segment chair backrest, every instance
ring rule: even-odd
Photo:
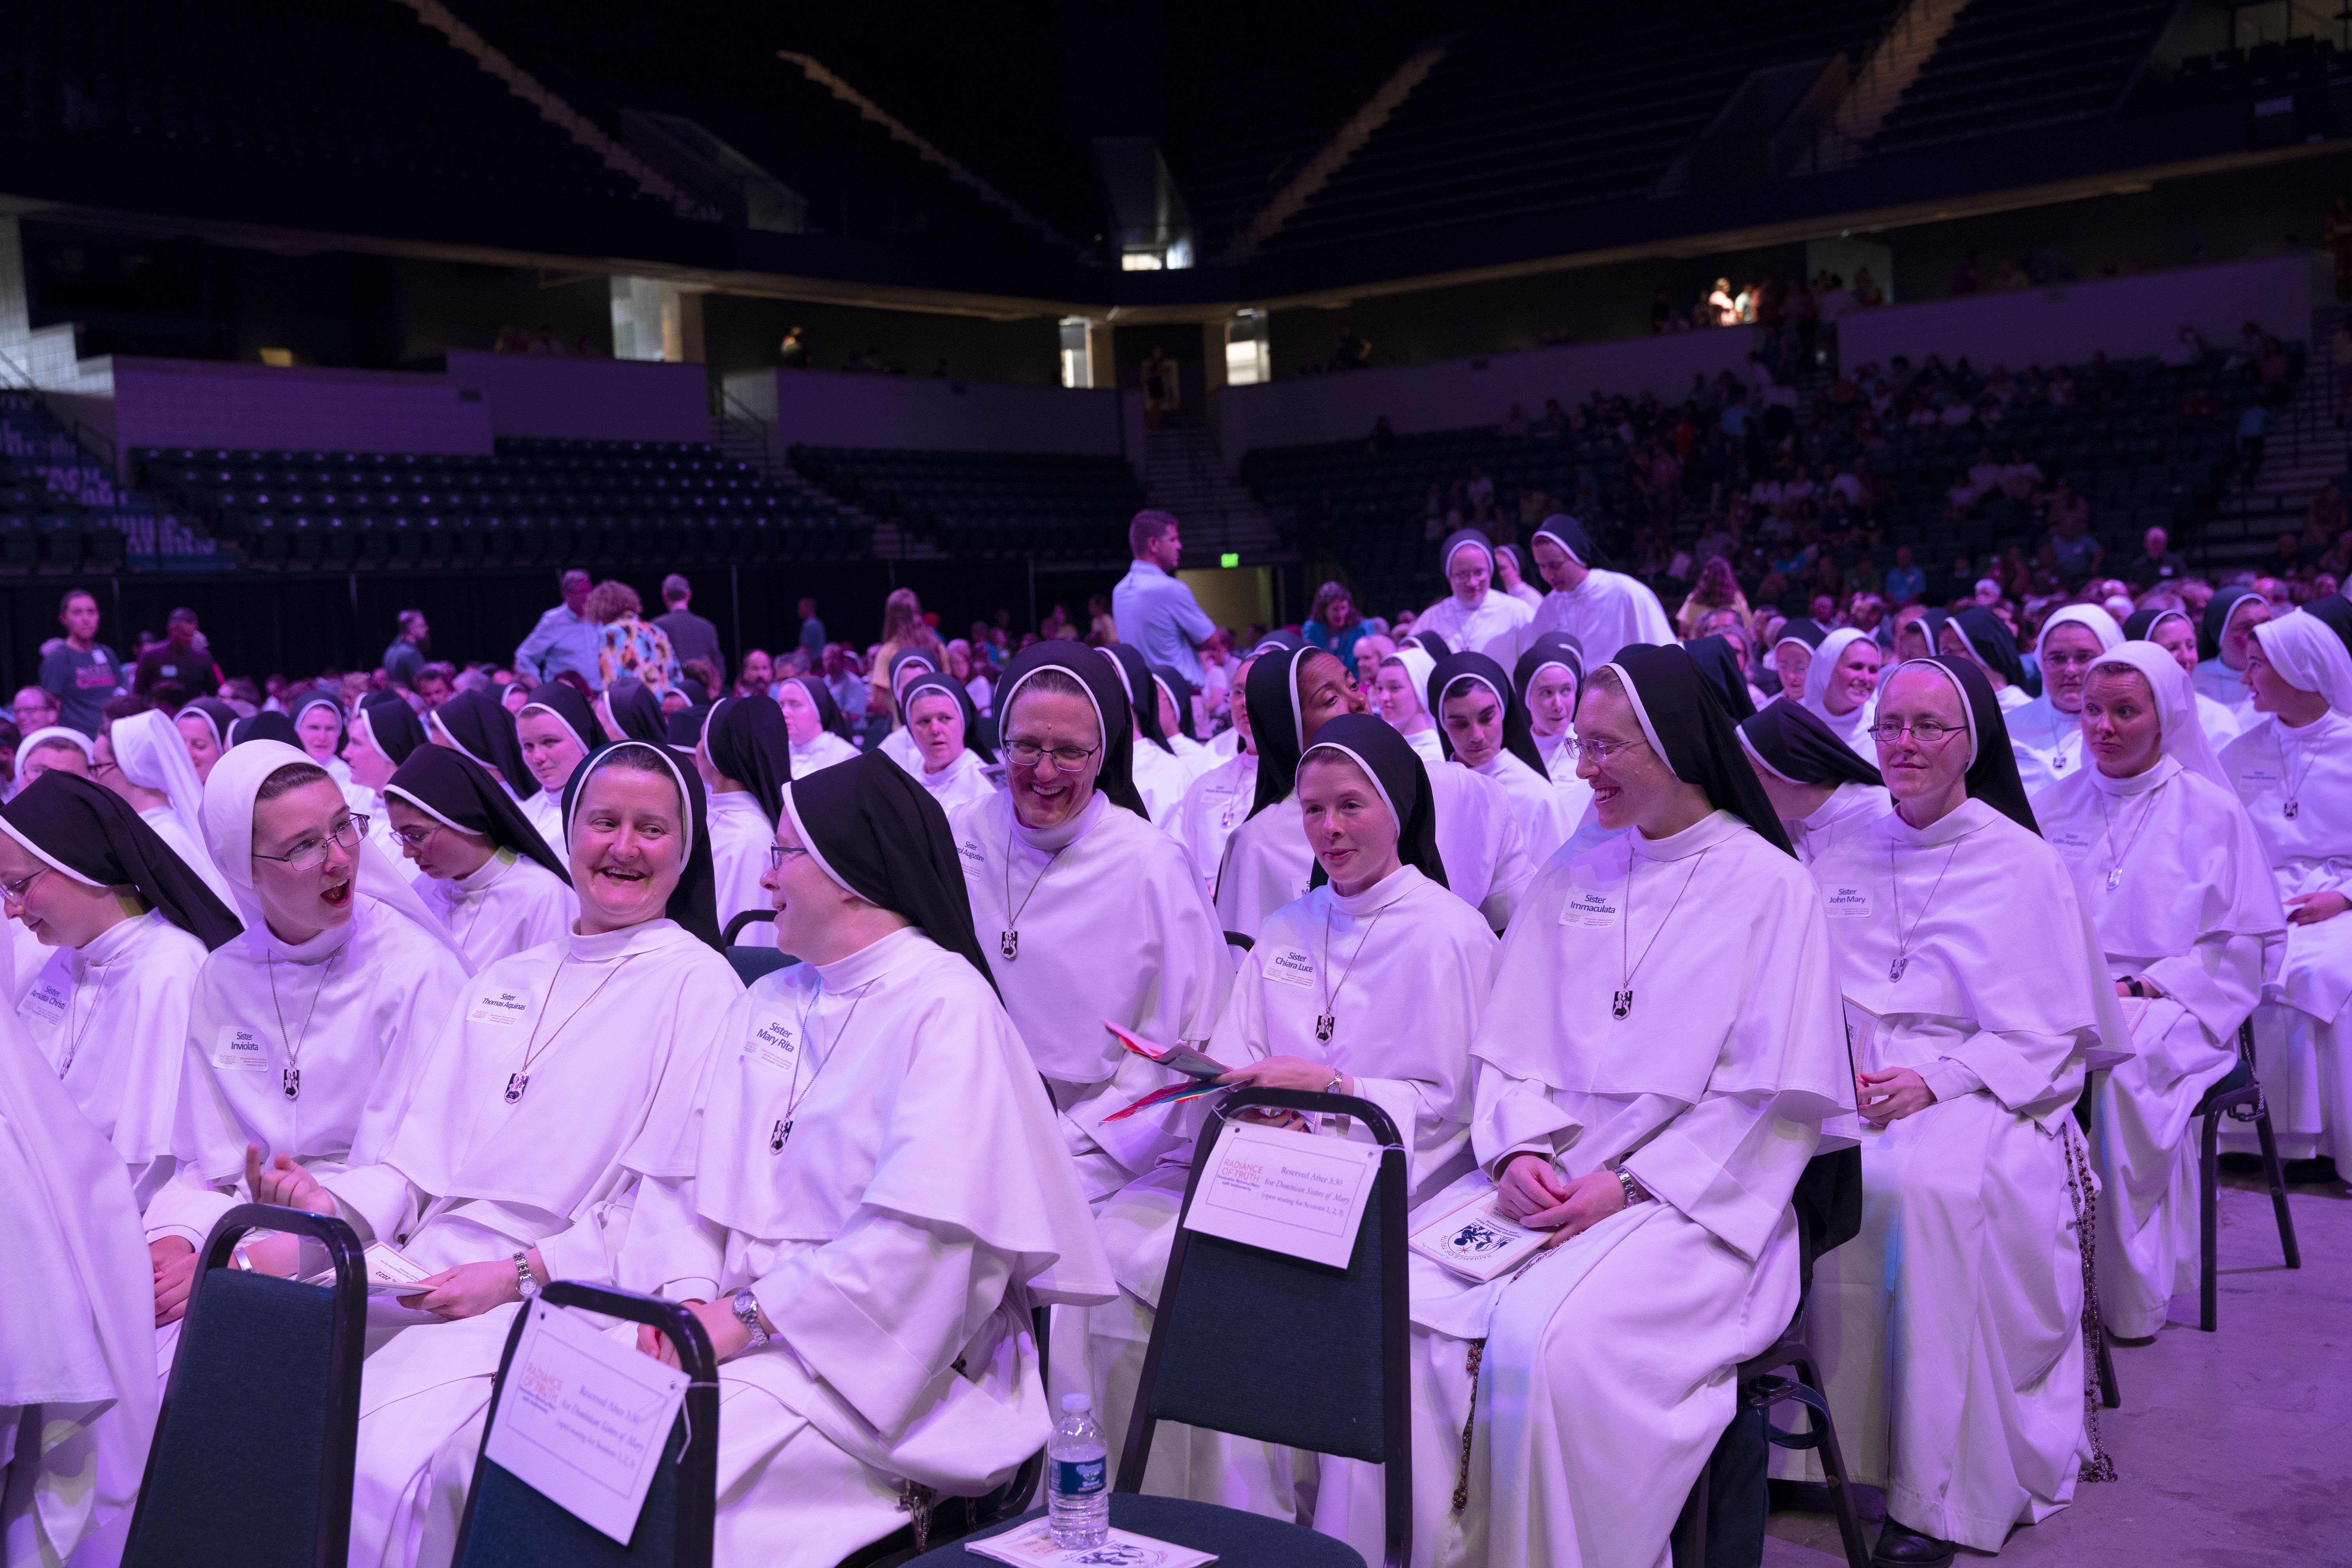
[[[657,1328],[669,1338],[689,1379],[683,1412],[671,1431],[629,1543],[617,1543],[488,1458],[486,1449],[513,1355],[529,1316],[519,1311],[505,1346],[453,1560],[461,1568],[707,1568],[712,1558],[719,1423],[715,1357],[708,1338],[689,1310],[671,1301],[560,1279],[546,1286],[541,1299],[552,1305],[576,1308]]]
[[[1376,1104],[1355,1096],[1247,1088],[1226,1097],[1200,1137],[1183,1203],[1187,1214],[1229,1118],[1244,1109],[1267,1108],[1359,1118],[1384,1151],[1349,1265],[1337,1269],[1183,1228],[1180,1215],[1115,1489],[1139,1492],[1157,1422],[1169,1421],[1386,1466],[1388,1563],[1402,1563],[1411,1538],[1410,1384],[1408,1380],[1407,1156],[1394,1123]]]
[[[746,927],[756,922],[773,922],[773,910],[750,910],[740,912],[729,921],[722,934],[722,944],[740,981],[747,986],[767,974],[799,963],[798,959],[771,947],[735,946],[736,939]]]
[[[202,1247],[123,1559],[128,1568],[341,1568],[347,1559],[366,1301],[362,1246],[341,1220],[269,1205],[244,1205],[224,1215]],[[332,1264],[333,1284],[321,1286],[227,1267],[240,1239],[256,1228],[295,1233],[322,1244]]]

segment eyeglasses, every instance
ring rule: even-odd
[[[1603,742],[1571,738],[1561,742],[1561,750],[1571,761],[1588,756],[1598,765],[1605,765],[1611,758],[1633,747],[1646,746],[1646,741],[1639,739],[1613,742]]]
[[[270,856],[256,853],[254,858],[283,863],[298,872],[314,869],[324,864],[329,858],[330,847],[339,847],[353,854],[367,835],[371,817],[364,814],[352,814],[321,837],[305,840],[298,844],[285,856]]]
[[[1873,726],[1869,731],[1875,741],[1883,744],[1895,744],[1907,733],[1923,745],[1932,746],[1958,732],[1958,728],[1941,724],[1932,721],[1922,721],[1914,724],[1885,723]]]
[[[804,847],[771,845],[767,847],[770,870],[780,870],[787,857],[794,855],[805,855],[812,852]]]
[[[1100,746],[1087,748],[1069,746],[1048,748],[1031,741],[1013,740],[1005,742],[1004,751],[1013,762],[1025,767],[1035,767],[1049,754],[1058,770],[1066,773],[1075,773],[1101,750]]]
[[[0,896],[5,896],[6,901],[21,905],[31,885],[40,877],[48,873],[51,868],[42,867],[22,879],[0,880]]]
[[[441,831],[445,825],[436,824],[425,826],[396,827],[391,829],[392,836],[408,847],[418,848]]]

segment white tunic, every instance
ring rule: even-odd
[[[1819,861],[1829,849],[1850,833],[1895,808],[1886,788],[1848,781],[1839,784],[1828,800],[1813,813],[1801,819],[1780,819],[1801,861],[1809,866]]]
[[[1154,824],[1165,826],[1172,822],[1195,775],[1181,759],[1139,734],[1133,741],[1130,776]]]
[[[142,1475],[157,1409],[150,1267],[120,1151],[87,1122],[13,1019],[0,1018],[0,1188],[9,1195],[0,1213],[0,1431],[8,1434],[10,1458],[0,1528],[9,1565],[117,1563]]]
[[[1454,652],[1479,652],[1494,658],[1507,670],[1512,668],[1528,635],[1535,614],[1525,603],[1490,587],[1479,604],[1467,609],[1451,594],[1425,610],[1414,622],[1413,631],[1438,633]]]
[[[2234,795],[2168,756],[2134,778],[2113,779],[2089,765],[2032,802],[2045,838],[2066,863],[2083,906],[2099,931],[2109,977],[2144,976],[2165,993],[2147,1005],[2133,1032],[2134,1058],[2111,1068],[2096,1100],[2095,1155],[2102,1184],[2096,1267],[2104,1321],[2112,1331],[2130,1339],[2152,1335],[2163,1326],[2170,1296],[2197,1288],[2200,1254],[2195,1164],[2188,1140],[2191,1110],[2205,1091],[2236,1067],[2235,1032],[2260,999],[2266,945],[2284,940],[2285,924],[2260,842]]]
[[[1165,1151],[1157,1124],[1140,1116],[1105,1127],[1100,1118],[1171,1080],[1168,1071],[1123,1048],[1102,1025],[1108,1018],[1158,1044],[1207,1039],[1232,981],[1232,965],[1223,939],[1181,847],[1098,793],[1078,815],[1074,832],[1032,835],[1015,824],[1011,795],[1000,792],[956,812],[950,822],[979,938],[1005,1005],[1035,1067],[1052,1084],[1088,1199],[1098,1198],[1154,1164]],[[1003,955],[1010,932],[1018,956]]]
[[[995,793],[998,788],[977,753],[966,747],[937,773],[917,770],[914,775],[946,812],[951,814],[959,807]]]
[[[1238,752],[1201,774],[1188,789],[1167,829],[1184,848],[1205,894],[1213,898],[1216,877],[1227,840],[1247,814],[1254,798],[1257,763],[1255,753]]]
[[[2267,1095],[2280,1143],[2290,1157],[2315,1154],[2352,1161],[2352,1062],[2346,1050],[2347,1004],[2352,1001],[2352,914],[2288,928],[2283,963],[2264,994],[2269,1004],[2257,1017],[2258,1074]],[[2323,890],[2352,895],[2352,718],[2332,710],[2301,728],[2287,727],[2273,714],[2252,714],[2248,727],[2221,752],[2220,762],[2243,803],[2268,858],[2281,899]]]
[[[1460,1341],[1485,1337],[1465,1511],[1414,1524],[1436,1533],[1440,1557],[1458,1530],[1465,1561],[1495,1564],[1648,1564],[1661,1561],[1675,1517],[1734,1411],[1728,1369],[1772,1342],[1793,1316],[1799,1296],[1797,1229],[1789,1200],[1830,1119],[1852,1102],[1820,902],[1801,868],[1727,813],[1716,812],[1678,835],[1654,841],[1628,832],[1538,875],[1503,944],[1494,992],[1475,1039],[1474,1147],[1481,1167],[1439,1202],[1460,1202],[1521,1151],[1547,1156],[1567,1179],[1622,1167],[1657,1198],[1613,1215],[1510,1278],[1479,1287],[1415,1257],[1412,1310],[1434,1348],[1428,1384],[1458,1424],[1467,1391]],[[1613,1016],[1612,992],[1633,991],[1627,1018]],[[1735,924],[1709,918],[1728,908],[1743,911]]]
[[[167,805],[139,812],[140,818],[158,835],[191,871],[194,872],[224,904],[233,910],[236,906],[230,888],[215,867],[210,855],[194,839],[177,814]]]
[[[857,746],[829,731],[822,731],[805,747],[796,746],[788,747],[793,778],[798,778],[842,762],[852,760],[860,754]]]
[[[371,900],[361,899],[349,921],[298,946],[286,944],[258,921],[205,959],[188,1018],[191,1044],[229,1106],[241,1139],[258,1144],[265,1163],[282,1152],[319,1173],[345,1161],[366,1115],[388,1113],[404,1100],[420,1058],[429,1051],[466,977],[456,955],[423,928]],[[237,1198],[185,1169],[151,1202],[145,1215],[149,1240],[179,1235],[197,1246]],[[299,1097],[284,1095],[287,1072],[299,1068]]]
[[[718,924],[722,933],[735,916],[746,910],[773,910],[773,896],[759,884],[769,867],[769,850],[775,839],[775,824],[768,818],[750,791],[710,792],[707,796],[713,865]],[[772,946],[772,924],[754,921],[735,938],[739,945]]]
[[[1582,810],[1571,808],[1570,798],[1513,752],[1500,750],[1493,760],[1472,772],[1496,784],[1506,792],[1529,861],[1539,868],[1575,831]],[[1590,804],[1590,785],[1584,787],[1585,804]]]
[[[2085,765],[2081,715],[2060,711],[2046,693],[2006,712],[2005,722],[2021,781],[2030,796],[2080,773]]]
[[[2214,702],[2229,713],[2236,728],[2241,731],[2252,726],[2263,717],[2252,710],[2251,691],[2243,683],[2242,671],[2230,668],[2218,657],[2200,662],[2194,670],[2192,679],[2194,689],[2199,695]],[[2216,737],[2216,745],[2222,743],[2221,738]]]
[[[1425,768],[1433,767],[1446,760],[1440,733],[1434,723],[1426,723],[1419,730],[1404,734],[1403,738],[1422,760]]]
[[[498,960],[555,939],[567,931],[580,910],[573,889],[538,863],[501,847],[477,871],[457,879],[425,879],[418,883],[418,891],[428,910],[442,918],[478,973]]]
[[[2017,1523],[2037,1521],[2070,1500],[2086,1441],[2084,1416],[2083,1268],[2077,1224],[2090,1194],[2068,1171],[2088,1163],[2071,1112],[2084,1079],[2081,1054],[2115,1014],[2110,986],[2061,858],[2047,844],[1980,801],[1968,800],[1923,831],[1890,811],[1839,841],[1815,863],[1843,994],[1885,1021],[1854,1062],[1858,1071],[1914,1068],[1937,1096],[1924,1110],[1862,1134],[1865,1198],[1861,1236],[1822,1257],[1816,1269],[1810,1327],[1850,1470],[1887,1492],[1890,1515],[1916,1531],[1990,1552]]]
[[[205,1184],[228,1180],[243,1170],[244,1142],[187,1028],[191,1005],[206,952],[201,942],[151,910],[114,925],[81,949],[55,949],[16,1010],[29,1036],[81,1112],[121,1155],[140,1209],[184,1166]]]
[[[543,788],[521,803],[520,809],[559,858],[568,864],[568,854],[562,818],[561,788],[551,791]],[[380,803],[374,809],[381,815],[382,808]]]
[[[877,748],[911,774],[920,770],[921,764],[920,753],[910,729],[902,723],[885,736]]]
[[[1672,645],[1677,640],[1663,606],[1654,593],[1633,577],[1617,572],[1593,569],[1576,590],[1549,592],[1522,637],[1525,641],[1552,630],[1576,637],[1588,669],[1614,658],[1620,649],[1633,644]]]
[[[1451,891],[1479,910],[1497,932],[1505,927],[1537,868],[1506,789],[1454,762],[1444,762],[1425,768],[1434,808],[1434,837]],[[1244,821],[1229,838],[1215,888],[1216,913],[1224,930],[1254,937],[1267,913],[1307,895],[1314,864],[1294,795]]]
[[[346,1169],[321,1177],[362,1237],[396,1242],[414,1261],[434,1271],[537,1248],[551,1278],[613,1283],[614,1256],[627,1231],[634,1178],[621,1162],[666,1093],[690,1095],[706,1070],[721,1020],[741,988],[726,959],[667,919],[594,936],[572,934],[501,961],[464,985],[401,1102],[372,1109]],[[470,1319],[403,1328],[368,1359],[362,1383],[350,1555],[353,1564],[446,1560],[464,1499],[433,1488],[432,1457],[481,1415],[514,1309],[510,1304]],[[516,1074],[530,1080],[510,1101]]]

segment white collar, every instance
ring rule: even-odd
[[[1370,887],[1352,895],[1343,895],[1328,884],[1334,907],[1340,912],[1353,918],[1361,918],[1390,907],[1405,897],[1425,879],[1416,868],[1401,863],[1397,868]]]
[[[1735,814],[1718,807],[1687,828],[1661,839],[1648,839],[1638,827],[1623,836],[1635,856],[1657,861],[1680,860],[1717,846],[1747,826]]]
[[[2130,777],[2117,778],[2107,775],[2094,763],[2086,772],[2095,789],[2107,795],[2120,797],[2134,797],[2148,794],[2168,782],[2182,771],[2180,763],[2174,757],[2160,755],[2153,765]]]
[[[1108,798],[1097,786],[1089,803],[1072,817],[1055,826],[1042,829],[1031,829],[1020,821],[1016,808],[1008,795],[1006,805],[1013,833],[1025,845],[1043,853],[1054,853],[1065,848],[1092,830],[1102,819],[1109,805]]]
[[[919,955],[919,929],[911,926],[894,931],[852,953],[828,963],[812,965],[824,992],[835,994],[870,983]]]
[[[512,849],[499,847],[488,859],[473,872],[464,877],[451,879],[454,886],[467,893],[478,893],[496,884],[520,858]]]
[[[75,952],[72,960],[77,979],[91,964],[107,964],[121,957],[164,919],[160,911],[151,909],[138,915],[122,920]]]

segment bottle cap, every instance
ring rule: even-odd
[[[1079,1392],[1066,1394],[1061,1400],[1061,1408],[1066,1414],[1076,1414],[1089,1412],[1091,1408],[1090,1394]]]

